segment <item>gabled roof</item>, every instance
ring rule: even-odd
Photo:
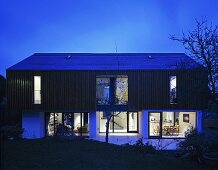
[[[200,67],[200,65],[183,53],[36,53],[31,56],[25,59],[11,67],[7,70],[172,70],[177,69],[181,67],[191,68]]]

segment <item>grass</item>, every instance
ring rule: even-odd
[[[21,169],[23,170],[28,169],[34,170],[35,169],[50,169],[54,170],[56,169],[60,170],[69,169],[147,169],[158,170],[171,169],[182,170],[186,169],[197,170],[202,169],[206,170],[211,168],[200,165],[195,162],[182,160],[165,154],[157,154],[151,155],[132,150],[124,149],[124,147],[115,145],[102,143],[83,139],[66,140],[62,140],[53,138],[44,138],[46,139],[32,140],[16,140],[6,141],[2,142],[1,155],[1,169],[4,170],[8,169],[12,169],[16,170]]]

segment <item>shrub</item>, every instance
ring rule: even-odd
[[[179,149],[183,151],[184,151],[185,155],[190,159],[195,160],[199,160],[197,161],[202,162],[203,158],[203,154],[208,150],[208,142],[204,135],[203,134],[199,134],[196,129],[192,128],[190,128],[185,134],[185,140],[180,142],[179,145]]]
[[[57,127],[57,136],[61,137],[62,138],[66,138],[75,136],[75,134],[67,127],[62,124],[59,124]]]
[[[21,138],[22,132],[23,134],[24,129],[16,126],[5,126],[1,127],[1,139],[6,140],[11,138],[12,139],[17,139]]]
[[[152,153],[150,154],[156,153],[156,148],[152,145],[148,143],[148,142],[144,144],[143,142],[143,138],[139,138],[141,139],[137,140],[136,144],[133,145],[134,149],[134,150],[139,151],[145,153]]]

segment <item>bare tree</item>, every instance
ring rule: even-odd
[[[196,27],[193,31],[188,31],[188,33],[183,33],[182,37],[179,38],[174,36],[175,35],[170,35],[170,39],[182,43],[185,48],[187,51],[189,56],[191,57],[197,62],[203,65],[207,71],[208,75],[208,86],[210,90],[211,94],[211,99],[216,102],[218,103],[218,98],[217,100],[216,96],[218,92],[218,27],[217,25],[213,26],[211,23],[209,26],[207,20],[203,19],[200,21],[196,20]]]

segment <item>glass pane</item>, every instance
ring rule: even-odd
[[[109,100],[110,88],[110,79],[108,78],[96,78],[96,96],[97,104],[109,104]]]
[[[106,125],[107,119],[106,114],[108,113],[104,112],[98,112],[99,114],[99,124],[100,132],[106,132]],[[113,131],[112,128],[113,130],[112,119],[114,118],[111,118],[109,128],[109,132],[113,132]]]
[[[34,104],[41,104],[41,76],[34,76]]]
[[[129,131],[137,131],[137,127],[138,117],[138,113],[136,112],[129,112],[129,120],[128,121]]]
[[[177,98],[176,89],[177,91],[176,86],[176,76],[170,76],[170,103],[174,104],[177,103]]]
[[[162,119],[163,123],[162,121],[162,136],[165,137],[174,136],[178,136],[178,128],[176,124],[175,125],[175,121],[176,113],[174,118],[174,112],[163,112]]]
[[[54,113],[48,113],[50,114],[46,114],[46,128],[47,136],[53,136],[54,134]]]
[[[76,135],[80,135],[81,123],[81,113],[74,113],[74,131]]]
[[[193,128],[196,128],[196,112],[177,112],[178,116],[177,119],[178,121],[179,133],[178,137],[184,137],[186,132]]]
[[[114,132],[127,132],[127,112],[115,112],[114,115],[113,123],[114,127]]]
[[[41,76],[34,76],[34,90],[41,90]]]
[[[63,122],[62,121],[62,113],[55,113],[55,123],[54,121],[55,129],[55,134],[57,134],[57,129],[60,124],[61,126]]]
[[[41,104],[41,91],[34,91],[34,104]]]
[[[196,128],[196,112],[163,112],[163,118],[162,135],[164,137],[185,137],[185,133],[191,129],[194,128]]]
[[[160,136],[160,113],[149,113],[149,135],[152,136]]]
[[[82,132],[82,136],[88,136],[89,134],[89,113],[82,113],[82,127],[81,128]]]
[[[128,78],[116,78],[115,85],[115,93],[116,95],[115,104],[127,104],[128,102]]]
[[[73,114],[71,113],[64,113],[64,126],[68,128],[69,131],[72,131],[73,129]]]

